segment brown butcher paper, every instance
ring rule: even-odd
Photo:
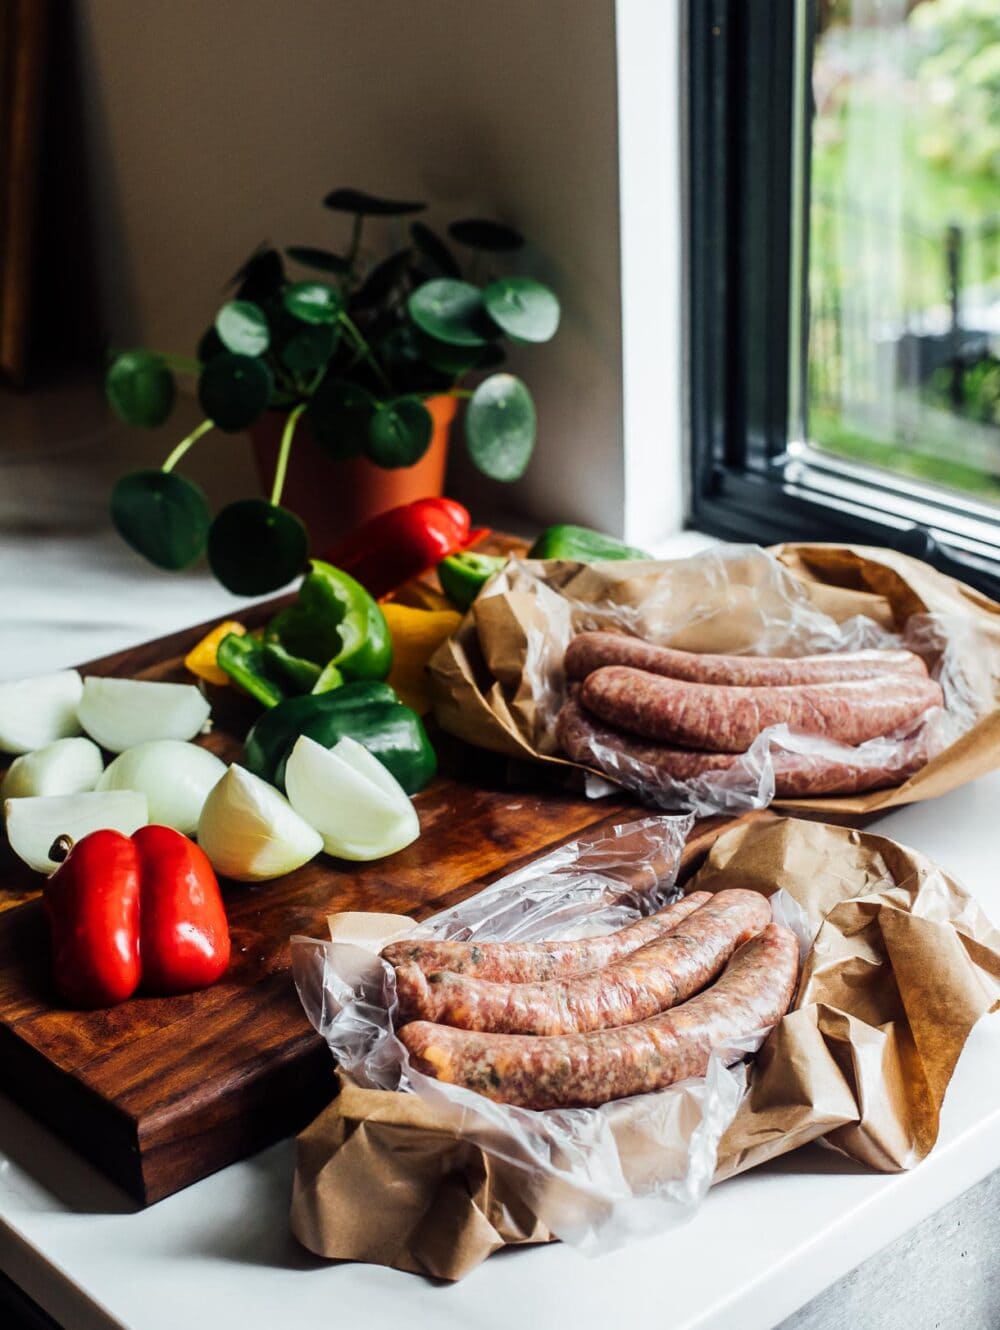
[[[737,885],[770,894],[783,889],[783,908],[801,911],[801,931],[812,938],[795,1003],[756,1055],[748,1091],[717,1148],[716,1181],[818,1139],[875,1170],[906,1170],[925,1156],[936,1140],[941,1103],[959,1055],[976,1020],[1000,1005],[1000,935],[957,882],[922,854],[876,834],[799,819],[765,816],[724,833],[685,890],[715,890]],[[294,1232],[305,1246],[324,1257],[367,1261],[447,1279],[459,1279],[500,1246],[547,1241],[551,1238],[527,1196],[543,1209],[520,1167],[463,1139],[462,1118],[407,1093],[360,1089],[342,1077],[340,1095],[300,1137],[291,1217]],[[626,1130],[623,1163],[639,1177],[648,1161],[629,1156]],[[678,1141],[689,1140],[690,1125],[677,1121]]]
[[[561,654],[573,633],[586,628],[621,627],[664,645],[691,651],[785,655],[871,644],[880,632],[904,639],[915,626],[930,624],[952,644],[945,698],[956,699],[945,746],[922,768],[899,786],[858,795],[775,800],[777,807],[852,817],[940,795],[1000,766],[1000,606],[965,585],[908,556],[881,548],[788,543],[769,550],[727,545],[684,560],[583,564],[563,562],[511,562],[474,604],[455,635],[437,651],[430,664],[435,714],[442,727],[475,745],[509,756],[567,769],[574,766],[558,753],[553,720],[566,693]],[[690,804],[699,813],[734,810],[735,804]],[[843,629],[843,639],[823,634],[823,624]],[[870,635],[858,637],[857,625],[867,624]]]

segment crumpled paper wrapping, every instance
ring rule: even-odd
[[[800,912],[799,922],[814,941],[806,957],[797,1000],[758,1053],[746,1095],[720,1145],[716,1181],[818,1139],[878,1171],[907,1169],[926,1155],[936,1140],[941,1102],[959,1055],[976,1020],[1000,1004],[1000,936],[973,900],[946,872],[918,852],[871,833],[796,819],[764,817],[723,834],[686,890],[713,890],[738,885],[771,894],[781,888],[784,909]],[[292,1227],[302,1244],[325,1257],[366,1261],[451,1280],[459,1279],[500,1246],[548,1241],[550,1236],[524,1197],[531,1192],[520,1169],[463,1139],[461,1114],[402,1093],[361,1089],[342,1078],[340,1095],[300,1137],[292,1210]]]
[[[430,667],[435,716],[442,727],[471,743],[511,757],[568,769],[575,766],[557,753],[552,724],[565,692],[561,655],[572,634],[584,628],[622,627],[664,644],[690,651],[792,655],[881,644],[879,634],[901,635],[924,623],[927,633],[946,633],[956,646],[951,655],[961,676],[941,680],[964,712],[950,742],[927,765],[897,787],[859,795],[776,800],[775,807],[854,816],[939,795],[1000,766],[1000,606],[969,587],[908,556],[882,548],[787,543],[766,552],[752,546],[724,546],[684,560],[585,564],[552,561],[508,565],[473,605],[456,634],[431,658]]]

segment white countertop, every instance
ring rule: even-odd
[[[689,1224],[593,1260],[560,1245],[500,1252],[458,1285],[446,1286],[383,1268],[318,1262],[296,1244],[287,1227],[294,1149],[289,1140],[138,1213],[102,1176],[0,1096],[0,1267],[69,1330],[215,1328],[322,1330],[334,1326],[428,1330],[633,1325],[668,1330],[767,1330],[863,1260],[1000,1166],[1000,1015],[980,1021],[964,1052],[944,1104],[940,1141],[929,1159],[909,1174],[878,1175],[814,1146],[715,1187]],[[201,573],[173,580],[150,573],[103,528],[95,492],[93,520],[56,533],[45,519],[11,530],[11,510],[0,502],[0,576],[5,587],[0,678],[67,664],[229,610],[234,602]],[[895,812],[873,826],[942,861],[1000,920],[1000,772],[941,799]],[[688,553],[701,538],[678,541],[678,552]],[[21,492],[35,477],[19,475]]]
[[[939,1144],[929,1158],[909,1174],[877,1175],[813,1146],[715,1187],[690,1223],[603,1257],[588,1259],[561,1245],[502,1252],[455,1286],[438,1286],[421,1278],[375,1267],[318,1263],[293,1241],[287,1220],[293,1163],[292,1142],[281,1144],[136,1214],[110,1184],[12,1105],[0,1099],[0,1267],[70,1330],[125,1326],[133,1330],[177,1330],[178,1326],[326,1330],[331,1326],[430,1330],[578,1325],[592,1328],[626,1324],[669,1330],[767,1330],[864,1259],[1000,1166],[1000,1014],[982,1020],[968,1042],[945,1100]],[[935,802],[902,809],[872,826],[941,860],[973,891],[993,918],[1000,918],[999,772]]]

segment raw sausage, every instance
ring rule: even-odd
[[[641,1023],[592,1033],[547,1037],[475,1033],[419,1020],[398,1031],[417,1071],[478,1092],[492,1100],[534,1109],[599,1105],[610,1100],[661,1089],[687,1077],[705,1075],[712,1051],[774,1025],[790,1007],[798,976],[798,942],[789,929],[773,924],[738,951],[717,983],[684,1004]]]
[[[913,675],[893,675],[878,679],[768,688],[753,688],[698,684],[666,678],[629,667],[613,666],[595,670],[581,685],[580,698],[584,708],[601,719],[644,737],[717,752],[736,753],[745,751],[764,728],[784,722],[793,728],[855,745],[914,722],[926,709],[943,703],[943,693],[935,681]]]
[[[425,941],[403,939],[385,947],[380,956],[396,968],[411,962],[427,974],[445,970],[490,981],[524,983],[570,977],[605,967],[675,928],[694,911],[711,900],[711,893],[695,892],[659,911],[612,933],[571,941],[497,942]]]
[[[924,661],[914,653],[901,649],[871,650],[787,658],[740,656],[688,652],[653,644],[638,638],[618,633],[592,631],[579,634],[569,643],[564,661],[567,678],[572,681],[583,679],[598,668],[611,665],[624,665],[685,681],[736,686],[781,686],[863,679],[901,673],[927,676]]]
[[[630,736],[587,715],[573,698],[565,703],[557,718],[556,735],[561,749],[571,760],[594,768],[630,787],[642,785],[669,791],[670,782],[686,782],[703,775],[729,769],[744,755],[700,752]],[[771,751],[776,797],[787,798],[833,794],[853,794],[898,785],[925,765],[932,754],[928,736],[923,728],[913,735],[891,743],[891,751],[866,752],[856,748],[840,756],[801,753],[777,749]],[[640,775],[632,764],[641,764],[645,769]]]
[[[429,1020],[470,1030],[545,1036],[583,1032],[634,1023],[668,1009],[705,986],[720,973],[736,949],[765,928],[772,918],[768,901],[759,892],[738,889],[721,891],[677,928],[607,968],[578,977],[538,983],[503,984],[442,972],[426,976],[416,965],[402,965],[395,973],[401,1020]]]

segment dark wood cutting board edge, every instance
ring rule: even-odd
[[[290,978],[288,938],[295,934],[324,936],[326,915],[336,909],[378,909],[426,916],[470,894],[550,849],[650,814],[621,795],[595,802],[546,783],[508,787],[503,762],[439,735],[443,774],[416,799],[423,831],[418,843],[382,864],[346,865],[323,857],[286,878],[256,886],[224,884],[235,956],[228,976],[210,990],[171,999],[137,998],[107,1012],[74,1012],[62,1007],[50,986],[47,932],[37,889],[39,882],[8,854],[0,864],[0,1087],[120,1185],[139,1206],[147,1205],[298,1130],[316,1115],[333,1094],[333,1067],[327,1048],[307,1024]],[[215,621],[99,659],[81,668],[86,673],[189,681],[182,658]],[[256,712],[230,690],[211,689],[215,730],[201,742],[229,760],[239,756],[240,736]],[[721,831],[743,819],[719,818],[700,824],[684,853],[684,873],[692,872]],[[249,627],[265,621],[288,596],[241,613]]]

